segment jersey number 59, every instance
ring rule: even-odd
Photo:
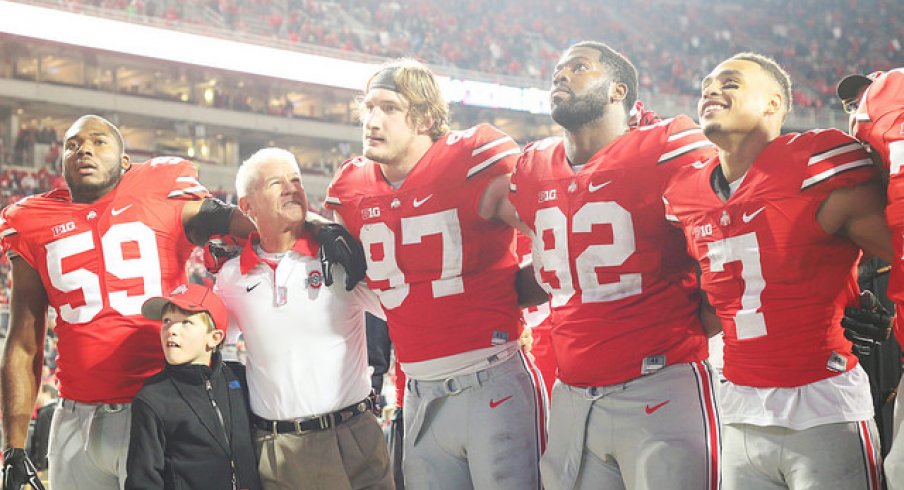
[[[98,274],[83,268],[64,271],[64,261],[68,258],[95,249],[97,245],[90,230],[60,239],[48,244],[46,257],[48,273],[52,286],[62,292],[82,290],[85,304],[75,307],[69,304],[62,305],[58,311],[63,320],[71,324],[89,323],[103,308],[105,291],[109,306],[123,315],[139,315],[142,305],[147,298],[161,295],[161,270],[155,234],[151,228],[140,222],[113,224],[100,238],[102,261],[97,265],[101,273],[105,271],[120,279],[142,278],[144,295],[130,296],[127,291],[106,291],[106,280],[103,284]],[[126,258],[123,253],[124,243],[136,243],[139,251],[138,257]]]

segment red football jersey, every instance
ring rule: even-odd
[[[576,173],[569,165],[561,138],[545,139],[527,146],[512,177],[510,198],[522,220],[532,229],[534,268],[539,282],[551,295],[553,344],[558,362],[559,378],[573,386],[602,386],[628,381],[667,365],[706,359],[707,343],[698,315],[700,303],[693,260],[687,255],[683,235],[663,219],[662,193],[666,182],[678,166],[711,157],[713,148],[690,118],[680,117],[630,131],[599,151]]]
[[[510,173],[520,151],[515,141],[494,127],[483,124],[464,131],[453,131],[434,143],[397,190],[385,180],[379,164],[362,157],[346,162],[336,175],[328,190],[325,205],[338,213],[351,233],[362,241],[368,262],[367,280],[370,287],[376,291],[386,311],[390,333],[402,363],[424,361],[517,340],[520,332],[519,311],[514,287],[517,264],[514,252],[514,231],[508,226],[494,220],[485,220],[477,213],[481,198],[491,179]]]
[[[193,248],[183,230],[181,215],[185,201],[206,197],[209,192],[197,181],[197,171],[191,162],[174,158],[157,158],[142,164],[133,164],[115,189],[99,200],[89,204],[72,202],[68,190],[58,190],[24,199],[2,211],[0,222],[0,235],[3,247],[28,262],[41,276],[51,306],[57,313],[56,333],[59,339],[58,375],[62,397],[86,403],[128,403],[149,376],[159,371],[164,364],[159,335],[160,322],[145,319],[140,312],[143,302],[150,297],[167,293],[185,281],[185,262]]]
[[[550,316],[551,310],[548,302],[522,309],[522,321],[531,331],[532,342],[530,353],[536,366],[540,371],[548,394],[550,394],[557,375],[557,364],[551,338],[551,331],[552,325]],[[532,255],[532,243],[530,237],[517,232],[516,237],[516,251],[520,265],[525,267]]]
[[[892,269],[888,290],[888,296],[899,305],[904,305],[904,243],[904,173],[901,168],[904,164],[904,68],[899,68],[885,73],[877,78],[867,89],[855,117],[854,133],[856,138],[868,144],[880,157],[889,174],[888,193],[888,203],[886,211],[887,222],[892,232],[893,241],[897,256]],[[904,322],[897,322],[896,334],[900,344],[904,345]]]
[[[793,387],[808,384],[854,368],[857,362],[840,326],[844,306],[857,304],[856,265],[861,252],[847,238],[825,234],[815,217],[825,198],[836,189],[854,187],[877,177],[877,172],[861,145],[838,130],[817,130],[799,134],[788,134],[775,139],[759,155],[732,196],[723,202],[710,183],[720,160],[716,157],[702,165],[688,167],[668,185],[665,195],[669,219],[679,222],[687,239],[690,251],[702,268],[701,284],[722,322],[724,333],[724,376],[735,384],[756,387]]]

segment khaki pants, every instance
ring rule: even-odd
[[[723,467],[724,485],[727,490],[877,490],[881,488],[878,466],[880,459],[878,441],[874,421],[826,424],[799,431],[775,426],[763,427],[745,424],[728,424],[724,425]]]
[[[82,404],[65,400],[55,409],[51,424],[48,454],[50,483],[55,489],[78,490],[118,490],[124,487],[126,476],[126,465],[129,443],[131,412],[129,405],[122,405],[114,409],[107,405]]]
[[[389,464],[388,452],[382,430],[373,414],[368,412],[354,417],[338,426],[326,430],[305,432],[300,434],[288,433],[278,434],[258,429],[254,430],[259,462],[259,471],[264,490],[393,490],[394,486]]]

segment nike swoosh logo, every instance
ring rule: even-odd
[[[655,412],[670,402],[670,400],[666,400],[666,401],[660,403],[652,407],[649,406],[649,404],[646,405],[645,410],[648,415],[651,414]]]
[[[702,161],[692,162],[691,166],[696,169],[702,169],[706,167],[707,166],[706,162]]]
[[[512,395],[507,396],[498,400],[493,400],[491,399],[489,403],[490,408],[495,408],[497,407],[508,400],[512,398]]]
[[[115,209],[115,208],[111,210],[111,215],[116,216],[124,212],[133,206],[131,205],[133,204],[129,204],[119,209]]]
[[[413,206],[416,208],[419,207],[434,196],[431,194],[419,201],[416,197],[413,202]]]
[[[591,192],[595,192],[600,189],[612,183],[612,181],[607,181],[598,185],[595,185],[591,182],[589,185],[589,191]]]
[[[766,208],[763,206],[752,213],[748,215],[746,212],[742,214],[742,219],[744,223],[748,223],[751,221]]]
[[[260,282],[257,283],[251,286],[246,286],[246,292],[250,292],[261,284]]]

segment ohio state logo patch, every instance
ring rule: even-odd
[[[319,288],[322,286],[323,280],[321,271],[317,270],[310,272],[309,276],[307,279],[307,285],[312,288]]]

